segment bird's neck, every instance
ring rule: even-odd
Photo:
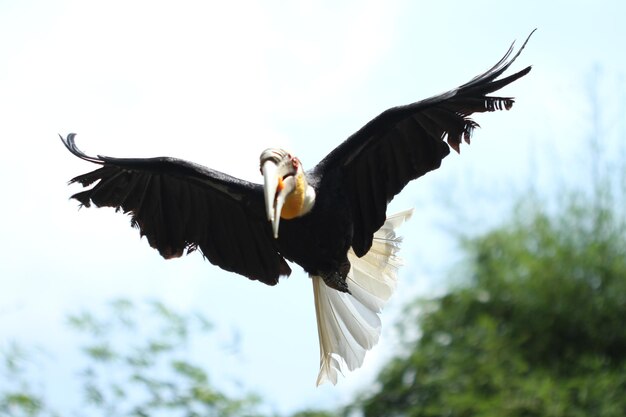
[[[285,199],[285,203],[281,211],[281,218],[286,219],[291,219],[303,216],[311,210],[315,201],[315,192],[313,187],[309,186],[303,172],[299,172],[296,176],[296,186],[294,191]]]

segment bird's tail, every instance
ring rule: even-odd
[[[347,255],[352,267],[347,277],[348,287],[352,294],[340,292],[325,285],[321,277],[312,276],[320,347],[320,370],[317,380],[317,386],[327,381],[337,384],[337,371],[341,372],[343,367],[353,371],[362,365],[366,351],[370,350],[378,341],[381,329],[381,322],[378,315],[396,287],[398,269],[402,261],[397,255],[402,238],[396,236],[395,229],[412,216],[412,209],[395,214],[388,218],[384,224],[374,235],[372,246],[368,253],[359,259],[351,249]]]

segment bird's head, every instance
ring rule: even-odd
[[[290,219],[304,215],[312,208],[315,196],[314,188],[307,184],[305,175],[300,160],[283,149],[270,148],[263,151],[260,158],[261,173],[264,177],[264,190],[267,218],[272,224],[273,235],[277,239],[280,218]]]

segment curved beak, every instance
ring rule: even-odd
[[[269,221],[273,222],[274,218],[274,205],[275,197],[279,182],[278,167],[273,161],[266,161],[262,166],[261,170],[264,177],[264,190],[266,213]]]
[[[272,223],[272,227],[274,238],[278,238],[278,231],[281,211],[287,197],[295,188],[295,179],[293,175],[291,164],[277,163],[273,161],[269,160],[264,162],[261,168],[264,178],[264,193],[267,218]]]

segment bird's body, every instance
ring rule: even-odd
[[[321,348],[321,371],[318,383],[328,378],[334,382],[342,359],[350,369],[360,366],[365,351],[376,343],[381,326],[377,314],[395,286],[397,239],[393,230],[408,217],[409,212],[387,219],[386,206],[409,182],[440,166],[442,160],[449,152],[449,145],[458,151],[462,140],[468,142],[476,123],[468,117],[473,113],[509,109],[514,99],[487,95],[528,74],[530,67],[502,79],[497,79],[519,55],[510,58],[512,47],[502,60],[488,71],[455,90],[426,100],[387,110],[371,121],[326,156],[318,165],[305,172],[299,159],[280,149],[267,149],[261,154],[260,167],[265,179],[264,185],[254,184],[193,163],[172,158],[128,159],[87,156],[76,147],[73,134],[62,140],[69,150],[82,159],[101,165],[99,169],[72,179],[89,188],[74,195],[83,205],[110,206],[132,215],[132,222],[164,258],[176,257],[198,249],[212,264],[272,286],[292,272],[286,261],[297,263],[313,278]]]
[[[279,249],[286,259],[299,264],[309,275],[327,275],[339,270],[347,261],[347,252],[351,245],[353,223],[349,209],[349,202],[345,195],[341,192],[342,186],[341,182],[328,184],[313,181],[314,176],[309,175],[308,185],[316,189],[316,199],[314,207],[307,215],[288,221],[281,222],[280,233],[277,240]],[[302,233],[306,230],[306,236]]]

